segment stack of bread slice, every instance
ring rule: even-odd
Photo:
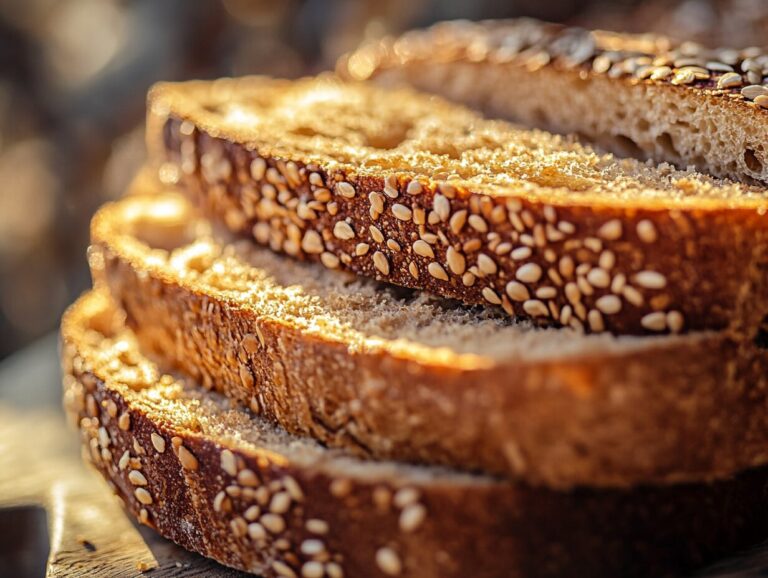
[[[710,170],[742,180],[724,180],[695,170],[615,156],[567,137],[493,120],[433,95],[324,76],[291,82],[260,77],[159,85],[150,92],[147,131],[149,164],[124,199],[104,207],[93,220],[89,260],[96,287],[69,310],[62,323],[65,405],[82,435],[85,455],[110,482],[129,512],[170,539],[221,563],[268,577],[406,577],[676,576],[768,536],[768,356],[763,325],[768,309],[766,199],[757,170]],[[580,44],[545,40],[561,49],[539,68],[476,58],[487,33],[525,52],[534,23],[509,24],[500,34],[490,25],[444,24],[456,33],[470,64],[504,79],[509,69],[530,83],[570,54],[585,94],[609,78],[623,88],[601,97],[630,118],[643,91],[745,108],[735,117],[759,130],[763,112],[711,86],[665,84],[663,79],[614,80]],[[410,66],[465,75],[462,58],[428,57],[433,31],[388,45],[364,48],[340,62],[341,76],[373,76],[384,61],[388,77],[423,80]],[[730,67],[751,71],[742,54]],[[623,38],[638,52],[639,39]],[[680,121],[693,136],[699,127]]]

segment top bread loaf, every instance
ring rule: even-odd
[[[680,166],[692,165],[713,175],[768,183],[768,109],[768,88],[763,86],[768,68],[768,53],[759,49],[709,49],[692,42],[681,43],[658,35],[631,35],[564,27],[530,20],[477,22],[448,22],[369,44],[339,61],[340,75],[359,80],[371,78],[386,84],[406,84],[481,108],[492,114],[556,132],[577,133],[620,154],[670,161]]]
[[[317,260],[328,266],[478,304],[500,305],[510,314],[591,331],[636,334],[731,328],[752,336],[768,308],[764,269],[768,262],[764,211],[768,206],[761,188],[723,181],[691,171],[598,153],[567,138],[487,119],[461,106],[404,89],[393,91],[321,78],[291,82],[257,78],[157,85],[150,94],[148,147],[165,183],[173,182],[236,232],[250,234],[260,243],[299,258]]]

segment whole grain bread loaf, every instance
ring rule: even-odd
[[[751,342],[735,342],[720,332],[702,332],[679,336],[641,337],[581,334],[569,329],[539,329],[481,308],[468,309],[453,302],[286,259],[244,240],[227,244],[181,195],[134,196],[104,208],[93,220],[90,261],[95,277],[107,284],[145,351],[296,433],[309,435],[327,444],[349,448],[359,455],[448,464],[468,470],[476,469],[556,487],[580,485],[615,486],[724,478],[743,468],[766,463],[767,351]]]
[[[764,490],[768,477],[765,469],[747,472],[720,483],[629,490],[557,492],[439,469],[384,462],[362,462],[307,439],[292,437],[245,410],[232,408],[225,398],[168,375],[139,353],[135,339],[104,292],[94,292],[82,298],[65,316],[61,327],[65,408],[82,436],[84,458],[95,466],[134,517],[180,545],[231,566],[270,578],[346,578],[399,576],[405,578],[630,577],[675,575],[758,540],[764,532],[768,506]]]
[[[610,331],[619,334],[654,334],[704,329],[727,329],[754,335],[768,311],[766,203],[764,189],[716,180],[696,173],[598,154],[570,140],[485,119],[460,106],[405,90],[392,91],[320,78],[293,82],[256,78],[158,85],[151,91],[148,133],[150,155],[165,183],[174,183],[234,231],[253,237],[259,243],[301,259],[474,304],[497,305],[508,314],[593,332]]]
[[[522,19],[509,21],[447,22],[367,44],[338,62],[340,75],[358,80],[371,78],[388,85],[408,84],[477,107],[491,114],[561,133],[577,133],[620,154],[668,161],[681,166],[693,165],[713,175],[768,184],[768,87],[764,86],[768,65],[768,52],[762,49],[709,49],[693,42],[682,42],[651,34],[636,35],[586,30]]]

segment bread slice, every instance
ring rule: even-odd
[[[473,304],[498,305],[509,314],[594,332],[641,334],[729,328],[753,334],[768,311],[766,206],[763,189],[723,182],[702,175],[601,155],[563,138],[485,120],[474,113],[434,97],[319,79],[292,82],[249,77],[245,79],[158,85],[150,92],[149,147],[164,181],[176,183],[204,206],[207,214],[222,218],[231,229],[293,256]]]
[[[568,329],[538,329],[480,309],[466,309],[457,304],[283,258],[246,241],[224,244],[181,196],[171,194],[129,198],[104,208],[93,220],[90,260],[96,278],[105,280],[144,350],[295,433],[310,435],[329,445],[346,447],[360,455],[447,464],[470,470],[476,469],[556,487],[579,485],[614,486],[728,477],[742,468],[766,463],[767,352],[751,343],[738,344],[715,332],[659,337],[616,337],[606,334],[585,336]]]
[[[664,160],[683,167],[692,165],[717,176],[768,183],[768,151],[765,136],[768,131],[768,89],[763,84],[768,68],[768,53],[760,49],[708,49],[692,42],[679,43],[663,36],[623,34],[566,27],[524,19],[473,23],[465,21],[448,22],[368,44],[339,61],[339,73],[359,80],[373,78],[385,84],[409,84],[483,109],[491,114],[562,133],[578,133],[620,154]]]
[[[761,539],[768,511],[764,488],[768,480],[766,469],[745,473],[725,482],[628,491],[582,490],[572,493],[541,490],[436,468],[409,466],[388,462],[361,462],[307,439],[293,437],[244,410],[231,408],[226,399],[165,374],[139,352],[134,338],[103,291],[84,296],[64,317],[62,328],[65,405],[73,423],[79,425],[85,459],[93,463],[134,517],[181,545],[230,566],[271,578],[356,577],[466,578],[672,576]]]

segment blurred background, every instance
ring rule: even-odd
[[[742,47],[762,44],[768,27],[768,0],[546,0],[272,0],[0,0],[0,346],[0,360],[37,337],[56,328],[62,310],[89,284],[85,258],[89,218],[99,204],[119,194],[142,161],[144,100],[147,89],[155,81],[257,73],[294,77],[331,67],[339,54],[356,46],[361,40],[428,24],[441,19],[528,16],[589,26],[631,31],[656,31],[709,44]]]

